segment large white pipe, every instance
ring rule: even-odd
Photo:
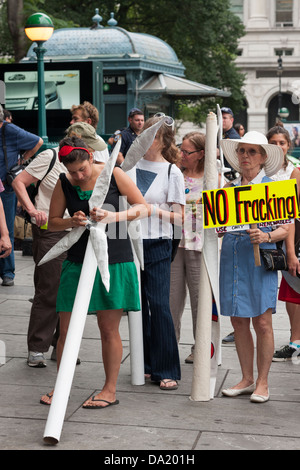
[[[90,238],[87,246],[81,273],[68,330],[61,361],[57,376],[52,400],[44,433],[44,442],[53,445],[59,442],[70,393],[78,355],[85,325],[88,308],[91,296],[97,268],[97,262]]]
[[[129,333],[130,355],[131,379],[132,385],[145,385],[144,364],[143,335],[142,318],[142,311],[138,312],[128,312],[128,323]],[[143,257],[143,245],[141,237],[141,228],[140,221],[138,220],[130,223],[128,229],[129,234],[133,247],[134,261],[136,266],[140,287],[140,270],[144,266]],[[126,172],[136,185],[136,167],[134,167]],[[141,292],[140,294],[140,300],[141,298]]]
[[[218,337],[220,324],[218,322],[212,326],[212,319],[213,299],[215,299],[218,312],[218,239],[214,230],[206,229],[203,235],[204,239],[200,270],[199,293],[194,356],[194,363],[192,387],[191,395],[190,399],[196,401],[208,401],[213,398],[216,378],[216,374],[215,361],[218,362],[218,349],[219,339]],[[210,113],[207,118],[206,127],[204,190],[215,189],[218,187],[217,155],[217,121],[215,113]],[[214,333],[214,343],[212,348],[212,333]],[[211,358],[212,349],[214,350],[214,356]]]

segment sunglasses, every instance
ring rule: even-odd
[[[174,119],[172,117],[168,116],[167,116],[163,113],[161,112],[159,112],[155,114],[154,117],[165,117],[166,119],[165,118],[165,123],[167,126],[171,126],[174,127]]]
[[[261,152],[258,152],[256,149],[252,148],[251,148],[247,150],[245,148],[241,147],[240,147],[236,149],[236,151],[237,155],[242,156],[246,154],[251,157],[253,157],[257,154],[261,154]]]

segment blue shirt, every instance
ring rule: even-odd
[[[5,127],[5,137],[7,149],[7,153],[8,167],[9,169],[13,166],[18,162],[20,152],[25,150],[29,150],[35,147],[39,141],[40,138],[38,136],[28,132],[17,126],[11,123],[9,123],[4,125]],[[3,133],[3,124],[0,129],[0,178],[3,182],[5,180],[7,171],[3,148],[2,133]]]

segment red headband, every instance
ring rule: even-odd
[[[61,161],[61,157],[64,157],[68,155],[74,150],[83,150],[90,154],[90,153],[88,150],[88,149],[81,147],[73,147],[68,145],[64,145],[59,151],[58,156],[59,156],[59,160]]]

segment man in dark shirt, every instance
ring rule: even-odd
[[[234,115],[231,109],[227,107],[222,107],[221,109],[223,121],[223,139],[240,139],[240,136],[234,128],[233,125],[234,119]],[[231,168],[231,172],[225,173],[225,177],[230,180],[231,180],[235,178],[235,172],[224,157],[224,164],[226,168]]]
[[[240,136],[234,128],[233,125],[234,119],[234,115],[231,109],[227,107],[226,107],[221,108],[221,109],[223,121],[223,139],[240,139]]]
[[[115,139],[115,143],[121,136],[122,140],[120,150],[117,160],[117,163],[120,164],[123,162],[127,152],[135,138],[142,132],[144,125],[144,114],[140,109],[136,108],[132,108],[129,113],[128,118],[129,126],[116,134]]]

